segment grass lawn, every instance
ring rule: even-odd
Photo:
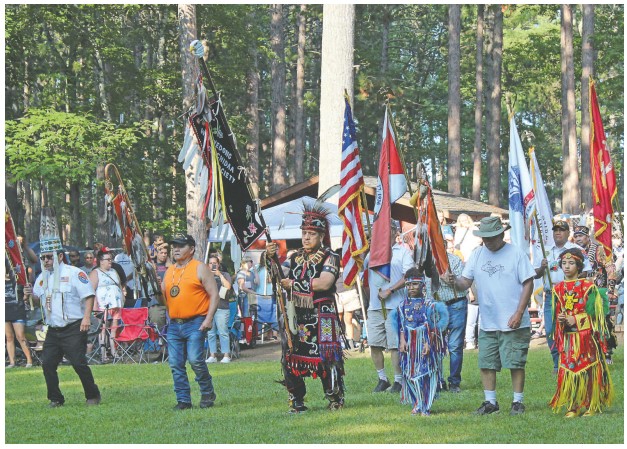
[[[70,366],[60,366],[61,389],[66,397],[65,407],[48,410],[44,379],[40,368],[28,369],[19,368],[5,371],[5,443],[336,443],[572,443],[624,443],[624,352],[622,346],[616,351],[611,371],[616,390],[615,402],[612,407],[601,415],[564,420],[563,413],[554,415],[547,405],[555,389],[548,349],[544,346],[529,351],[525,394],[526,414],[514,417],[508,415],[512,397],[509,370],[497,375],[497,395],[502,411],[499,415],[475,416],[471,414],[483,400],[476,351],[465,352],[461,394],[444,393],[434,404],[432,417],[410,416],[411,407],[400,405],[398,397],[387,393],[371,394],[377,379],[369,357],[351,356],[346,364],[347,406],[340,412],[328,413],[319,380],[307,380],[309,413],[293,416],[287,414],[287,394],[282,386],[274,382],[281,378],[279,362],[259,362],[239,360],[228,365],[209,365],[218,397],[215,407],[202,410],[196,407],[199,395],[196,382],[191,382],[195,409],[176,412],[171,410],[175,402],[170,371],[167,364],[147,365],[107,365],[92,367],[104,401],[99,407],[86,407],[79,379]]]

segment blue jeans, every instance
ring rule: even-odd
[[[449,316],[448,333],[448,346],[450,358],[450,374],[448,378],[449,386],[459,386],[461,382],[461,375],[463,360],[463,356],[464,342],[466,327],[468,304],[467,298],[454,304],[447,306]]]
[[[205,317],[199,316],[189,321],[180,324],[173,320],[169,323],[167,335],[169,356],[169,364],[172,372],[177,402],[191,403],[190,387],[185,364],[188,360],[196,376],[195,380],[198,382],[201,395],[213,394],[214,390],[211,377],[204,359],[204,343],[206,332],[198,330]]]
[[[559,354],[553,338],[552,339],[550,335],[553,331],[552,300],[552,296],[551,292],[545,290],[544,305],[543,303],[544,314],[545,332],[548,346],[549,346],[551,354],[553,361],[554,369],[558,369],[558,360]]]
[[[230,311],[226,309],[217,309],[214,318],[214,322],[212,327],[208,333],[208,342],[210,353],[215,355],[217,352],[217,337],[219,334],[221,353],[225,354],[230,353],[230,344],[229,325]]]

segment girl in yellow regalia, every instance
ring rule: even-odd
[[[608,368],[604,355],[604,351],[609,334],[605,320],[608,309],[607,299],[603,299],[594,283],[578,277],[583,267],[584,255],[581,250],[574,248],[565,251],[560,257],[560,264],[566,279],[553,287],[553,296],[554,339],[559,353],[559,366],[556,392],[549,404],[556,413],[565,405],[567,409],[566,417],[589,416],[601,412],[602,406],[609,406],[613,397],[613,387]]]

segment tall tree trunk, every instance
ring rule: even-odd
[[[31,213],[30,236],[30,241],[34,242],[39,240],[39,236],[41,219],[42,195],[42,185],[40,181],[35,179],[31,183],[31,187],[32,209]]]
[[[301,4],[298,16],[298,28],[296,78],[296,91],[295,128],[294,137],[295,141],[294,152],[295,156],[294,165],[294,173],[296,182],[300,182],[304,180],[305,133],[304,120],[304,101],[305,79],[305,53],[306,31],[306,19],[305,14],[307,5]]]
[[[196,15],[195,5],[185,4],[178,4],[179,30],[179,47],[183,88],[183,111],[188,110],[194,101],[194,73],[192,69],[197,62],[193,61],[195,57],[189,50],[190,43],[197,38]],[[185,171],[186,188],[187,232],[195,239],[196,243],[194,258],[198,260],[204,261],[207,242],[207,227],[205,219],[202,215],[203,205],[200,200],[200,192],[193,183],[197,171],[201,169],[200,164],[194,164]],[[205,55],[209,54],[205,45]]]
[[[580,204],[577,148],[576,141],[575,101],[574,65],[573,42],[573,23],[571,6],[563,4],[561,8],[561,62],[562,84],[562,113],[561,117],[562,127],[563,171],[562,213],[578,213]]]
[[[582,33],[582,67],[581,90],[581,195],[581,201],[585,206],[588,211],[592,206],[592,194],[590,160],[590,133],[589,86],[590,79],[593,75],[594,57],[593,41],[592,38],[594,31],[594,5],[582,5],[583,14]]]
[[[93,182],[89,180],[86,187],[86,201],[87,205],[86,209],[87,213],[85,215],[85,245],[90,248],[93,247],[94,239],[93,213],[94,209],[93,192]]]
[[[461,22],[461,5],[449,5],[449,14],[448,31],[449,35],[448,48],[448,137],[448,191],[455,195],[461,195],[461,181],[460,177],[461,167],[461,117],[460,108],[461,104],[460,87],[461,78],[460,69],[460,44]]]
[[[473,172],[472,195],[472,200],[480,201],[481,195],[481,168],[482,164],[481,155],[481,150],[483,95],[483,44],[484,38],[483,34],[484,22],[484,5],[479,4],[477,12],[476,57],[476,93],[475,116],[475,133],[473,155]]]
[[[31,185],[29,181],[21,181],[21,186],[22,196],[21,198],[24,211],[23,231],[25,236],[29,242],[37,241],[37,230],[33,230],[33,215],[32,192]]]
[[[353,66],[355,5],[324,4],[323,9],[323,20],[320,113],[320,153],[318,195],[340,181],[342,137],[343,131],[344,101],[343,96],[345,88],[352,100],[353,88]]]
[[[70,221],[71,225],[70,230],[70,242],[75,245],[83,247],[84,243],[82,237],[82,223],[80,197],[80,186],[78,181],[71,181],[69,187],[69,201]]]
[[[93,49],[94,51],[94,68],[97,85],[97,91],[100,102],[100,107],[104,118],[108,121],[112,121],[107,88],[108,87],[105,75],[105,65],[100,50],[96,45]]]
[[[391,5],[382,5],[383,11],[380,19],[382,48],[381,49],[381,57],[380,70],[379,74],[382,82],[385,82],[385,76],[388,71],[389,62],[388,58],[389,50],[389,37],[391,22]],[[376,172],[378,164],[380,152],[382,144],[384,120],[382,113],[379,113],[379,122],[377,138],[377,143],[373,151],[372,158],[364,158],[372,164],[372,172]],[[381,88],[390,87],[382,85]]]
[[[106,206],[104,196],[105,195],[101,194],[96,196],[97,200],[96,202],[97,210],[96,215],[97,219],[96,236],[96,241],[105,245],[109,245],[110,239],[105,220],[105,210]],[[105,165],[101,163],[96,166],[96,192],[102,192],[105,179]]]
[[[286,187],[286,182],[285,178],[286,170],[286,155],[287,151],[286,136],[285,86],[285,48],[283,22],[283,4],[274,4],[271,8],[271,44],[274,55],[272,62],[271,72],[272,80],[272,143],[272,191],[273,193],[281,190]]]
[[[246,152],[249,169],[249,178],[254,196],[259,197],[259,146],[260,142],[259,133],[259,89],[260,79],[258,67],[258,52],[256,48],[252,47],[249,52],[253,63],[249,70],[247,77],[247,86],[248,102],[246,111],[248,118],[246,129],[248,138],[245,150]]]
[[[490,205],[500,206],[501,192],[500,147],[501,96],[502,43],[503,35],[503,16],[500,5],[490,7],[490,12],[492,26],[490,31],[488,49],[489,72],[488,81],[488,100],[486,105],[489,109],[489,115],[486,119],[487,134],[486,143],[488,158],[488,201]]]

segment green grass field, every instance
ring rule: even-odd
[[[555,383],[548,350],[544,346],[530,350],[525,391],[526,414],[512,418],[508,413],[512,398],[509,370],[497,375],[497,397],[502,411],[499,415],[473,416],[472,412],[483,402],[476,351],[466,352],[463,371],[462,394],[444,393],[434,404],[432,417],[410,416],[411,407],[399,405],[399,398],[388,393],[371,394],[377,380],[370,358],[350,357],[346,364],[347,406],[339,412],[328,413],[319,380],[307,380],[309,413],[293,416],[287,414],[286,391],[274,381],[280,379],[280,362],[237,361],[228,365],[209,365],[218,397],[214,408],[201,410],[196,407],[199,398],[197,384],[191,382],[195,409],[177,412],[171,411],[175,401],[168,364],[148,365],[107,365],[92,367],[104,401],[99,407],[86,407],[79,379],[70,366],[60,366],[61,387],[66,399],[65,407],[48,410],[44,380],[40,367],[29,370],[19,368],[5,371],[5,439],[7,443],[342,443],[546,443],[624,443],[624,353],[622,347],[617,350],[611,370],[616,389],[615,401],[612,407],[601,415],[586,418],[564,419],[563,414],[553,414],[547,405],[554,391]]]

